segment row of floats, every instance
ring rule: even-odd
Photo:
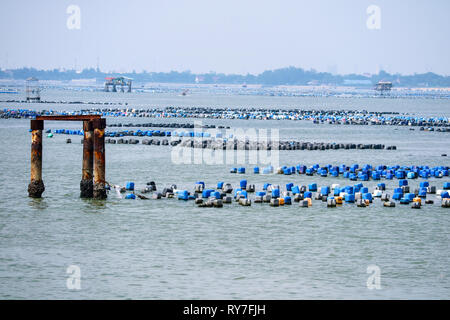
[[[175,131],[153,130],[139,130],[135,131],[131,130],[115,131],[106,131],[104,137],[117,137],[120,139],[106,139],[105,143],[116,144],[139,144],[140,139],[124,139],[121,137],[171,137],[172,141],[164,140],[161,141],[157,139],[153,140],[143,139],[141,144],[148,145],[170,145],[174,146],[179,144],[184,147],[221,149],[248,150],[324,150],[355,149],[362,150],[366,149],[379,150],[397,150],[397,146],[386,146],[383,144],[328,143],[322,142],[303,142],[291,140],[289,141],[270,141],[264,142],[244,140],[237,140],[233,134],[223,134],[223,132],[216,132],[213,138],[211,132],[195,131]],[[48,137],[52,137],[54,132],[56,134],[77,135],[83,135],[83,130],[57,129],[52,131],[47,129]],[[178,136],[178,140],[173,138]]]
[[[361,167],[357,163],[350,166],[343,164],[338,166],[334,166],[330,164],[323,166],[316,164],[308,168],[307,165],[287,166],[280,167],[275,170],[273,166],[269,166],[264,168],[254,167],[253,174],[272,174],[274,173],[287,175],[298,174],[304,174],[308,176],[337,177],[341,176],[352,181],[358,181],[380,180],[383,178],[388,180],[397,179],[415,179],[420,177],[425,179],[432,178],[441,178],[449,176],[449,166],[438,166],[432,167],[424,165],[420,166],[402,166],[398,165],[392,166],[380,165],[375,167],[371,165],[367,164]],[[230,173],[246,174],[246,167],[235,167],[230,169]]]
[[[194,107],[181,108],[168,106],[170,107],[148,109],[120,108],[97,109],[74,111],[60,111],[46,110],[38,111],[26,109],[12,109],[6,108],[0,111],[0,118],[32,118],[36,116],[47,115],[90,115],[94,114],[106,117],[140,117],[163,118],[202,118],[225,119],[235,119],[276,120],[300,120],[311,121],[316,124],[323,123],[351,125],[385,125],[406,126],[433,127],[441,127],[445,133],[450,131],[450,119],[447,117],[421,117],[409,115],[372,112],[364,110],[357,111],[353,110],[316,110],[286,109],[246,108],[216,108]]]
[[[449,193],[450,187],[450,182],[445,182],[442,189],[436,191],[436,186],[430,186],[428,181],[421,182],[418,188],[411,190],[407,180],[399,180],[399,187],[394,188],[392,196],[386,192],[386,183],[380,183],[371,191],[361,183],[342,187],[338,184],[327,186],[318,187],[317,183],[312,183],[307,186],[288,183],[283,191],[278,184],[265,183],[262,187],[262,191],[256,191],[255,184],[249,184],[247,180],[241,180],[238,188],[234,188],[230,183],[219,182],[215,189],[207,188],[202,180],[195,183],[193,192],[177,189],[175,185],[164,189],[162,193],[156,192],[156,186],[154,182],[142,189],[141,193],[153,192],[152,199],[171,198],[187,201],[192,200],[200,207],[223,207],[223,204],[231,204],[233,200],[243,206],[251,206],[252,202],[257,203],[268,203],[273,207],[289,205],[296,201],[300,207],[311,207],[314,199],[326,203],[328,207],[334,207],[346,203],[355,204],[359,207],[366,207],[373,203],[375,198],[379,198],[385,207],[395,207],[397,200],[399,204],[406,205],[411,204],[411,208],[420,209],[423,204],[434,204],[433,200],[427,198],[427,194],[435,194],[441,201],[441,207],[450,208],[450,197]],[[124,199],[136,199],[136,194],[142,199],[148,198],[136,192],[134,182],[128,182],[125,187],[115,186],[119,192],[131,192],[126,195]],[[254,194],[253,198],[249,194]]]
[[[210,132],[196,131],[175,131],[153,130],[142,130],[138,129],[138,130],[105,131],[104,137],[124,137],[128,136],[141,137],[172,137],[170,136],[179,137],[192,137],[207,138],[211,138],[212,136]],[[61,129],[57,129],[53,130],[49,129],[45,131],[48,134],[52,133],[56,134],[77,135],[84,135],[84,130]],[[216,138],[224,138],[224,134],[218,131],[215,135]],[[226,137],[233,138],[233,134],[230,134]]]

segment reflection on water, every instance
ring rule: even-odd
[[[47,202],[45,198],[29,198],[29,199],[28,203],[30,208],[39,210],[43,210],[48,208],[48,206]]]

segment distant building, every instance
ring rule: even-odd
[[[37,78],[31,77],[27,79],[26,80],[26,91],[25,89],[26,95],[26,101],[29,102],[40,102],[40,94],[41,90],[39,85],[39,81]]]
[[[384,81],[379,81],[375,86],[375,90],[380,92],[382,94],[386,92],[390,92],[390,91],[392,88],[392,82]]]
[[[112,92],[117,92],[117,87],[119,87],[122,92],[125,92],[124,88],[127,87],[127,92],[131,92],[132,84],[132,80],[131,78],[123,77],[106,77],[105,80],[105,92],[109,92],[109,89],[110,85],[112,88]]]

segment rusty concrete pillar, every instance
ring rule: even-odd
[[[36,198],[41,198],[42,193],[46,190],[42,178],[42,131],[44,128],[44,120],[31,120],[30,126],[32,131],[31,156],[31,165],[30,169],[31,177],[30,182],[28,187],[28,191],[29,197]]]
[[[83,141],[83,151],[82,174],[82,179],[80,183],[80,198],[93,198],[93,151],[94,147],[93,144],[94,134],[93,129],[93,125],[92,121],[85,120],[83,123],[84,138]]]
[[[106,199],[107,197],[105,186],[105,143],[104,134],[106,126],[106,119],[93,119],[94,139],[94,178],[93,193],[93,197],[97,199]]]

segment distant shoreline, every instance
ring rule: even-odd
[[[407,87],[403,88],[397,87],[393,88],[390,92],[381,94],[372,88],[361,87],[335,86],[324,85],[320,86],[296,85],[278,85],[274,86],[258,85],[249,85],[245,87],[234,84],[200,84],[178,83],[136,83],[132,89],[132,93],[122,92],[114,92],[104,93],[112,98],[117,97],[127,97],[142,94],[155,94],[159,93],[164,94],[184,96],[183,99],[189,99],[189,97],[201,94],[220,95],[258,96],[275,97],[311,97],[358,98],[395,99],[450,99],[450,87]],[[59,103],[54,101],[47,101],[45,91],[51,90],[58,91],[85,92],[104,92],[104,84],[90,83],[77,83],[58,81],[40,81],[40,87],[44,90],[41,103]],[[26,103],[25,98],[25,81],[21,80],[0,80],[0,102],[7,103]],[[75,102],[65,101],[61,103],[73,103]]]
[[[67,70],[63,69],[39,70],[33,68],[5,69],[0,69],[0,80],[24,81],[28,78],[34,77],[40,80],[70,82],[91,81],[102,84],[106,77],[124,77],[131,78],[134,83],[162,83],[223,85],[223,84],[243,86],[257,85],[272,86],[298,85],[303,86],[307,85],[320,86],[324,85],[333,86],[354,86],[370,88],[380,81],[391,81],[394,87],[416,87],[450,88],[450,76],[437,74],[431,72],[420,74],[405,75],[399,74],[391,74],[382,70],[376,74],[334,74],[326,72],[319,72],[312,69],[308,70],[291,66],[273,70],[267,70],[258,74],[228,74],[212,72],[195,74],[190,71],[148,72],[144,71],[139,73],[133,72],[120,73],[116,72],[104,72],[99,69]]]

